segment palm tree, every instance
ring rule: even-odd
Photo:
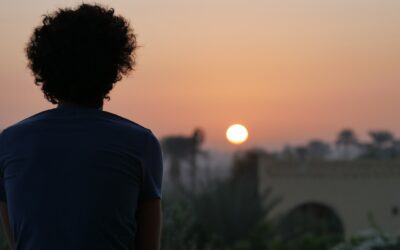
[[[388,131],[370,131],[369,134],[373,141],[373,143],[377,148],[381,149],[390,148],[394,143],[394,137],[392,133]]]
[[[339,148],[343,148],[344,150],[344,157],[345,159],[349,159],[350,157],[350,147],[359,145],[359,142],[356,135],[355,134],[352,129],[343,129],[338,135],[336,142],[336,144]]]
[[[380,158],[384,158],[391,157],[395,144],[395,139],[392,133],[391,132],[382,130],[383,131],[370,131],[369,134],[372,140],[372,145],[368,148],[370,149],[368,153],[369,157]]]
[[[191,169],[190,170],[190,175],[192,187],[192,191],[196,191],[196,185],[197,167],[198,169],[197,162],[197,157],[201,152],[200,147],[203,142],[204,142],[205,138],[205,133],[202,129],[198,128],[196,128],[193,133],[191,139],[192,143],[191,144],[191,153],[189,154],[190,164]]]
[[[190,137],[181,135],[164,137],[161,141],[162,147],[167,159],[169,159],[170,164],[170,168],[169,175],[171,179],[172,183],[180,188],[182,187],[181,176],[181,163],[185,161],[189,162],[190,168],[189,174],[191,180],[192,190],[196,189],[197,162],[197,155],[203,153],[200,149],[201,144],[203,143],[205,138],[205,134],[203,130],[199,128],[196,128]]]

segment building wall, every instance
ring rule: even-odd
[[[341,162],[337,161],[303,162],[276,160],[266,157],[260,159],[258,171],[259,179],[259,193],[264,192],[267,188],[272,188],[272,195],[281,197],[282,201],[271,213],[271,217],[281,216],[286,212],[302,204],[309,202],[317,202],[328,206],[334,210],[341,219],[347,237],[372,227],[368,219],[368,214],[372,214],[375,221],[386,233],[400,233],[400,161],[355,161]],[[398,214],[394,213],[397,207]]]

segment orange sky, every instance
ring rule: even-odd
[[[288,143],[304,143],[313,138],[319,138],[332,141],[339,129],[352,126],[361,136],[371,129],[387,128],[400,137],[400,117],[397,113],[400,103],[400,1],[390,0],[337,0],[333,1],[309,0],[212,0],[196,1],[170,0],[122,1],[99,1],[115,8],[117,12],[127,17],[138,35],[139,43],[142,47],[138,51],[138,63],[136,71],[119,83],[111,95],[111,102],[105,104],[106,110],[125,116],[151,129],[160,137],[169,134],[190,134],[196,125],[205,129],[207,138],[205,146],[211,148],[232,149],[225,139],[225,130],[231,123],[243,123],[249,130],[249,140],[243,147],[257,146],[276,148]],[[41,0],[37,1],[5,0],[0,3],[0,30],[1,34],[0,53],[0,129],[5,127],[29,115],[51,107],[43,98],[27,68],[23,48],[33,29],[39,22],[42,14],[60,7],[72,5],[78,1]]]

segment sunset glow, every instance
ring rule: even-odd
[[[110,95],[111,100],[105,103],[104,110],[120,115],[151,129],[159,138],[172,134],[188,134],[197,126],[204,128],[206,135],[205,148],[230,149],[224,135],[227,121],[233,121],[239,117],[251,126],[251,139],[245,146],[258,146],[268,148],[280,148],[288,143],[299,144],[315,137],[328,141],[333,140],[337,132],[344,127],[349,126],[363,134],[373,128],[384,128],[400,135],[400,116],[386,114],[396,114],[400,105],[398,94],[400,90],[400,28],[400,1],[327,1],[305,0],[270,1],[179,1],[122,1],[100,0],[96,2],[113,7],[117,13],[127,17],[138,36],[137,64],[134,72],[116,84]],[[2,44],[0,48],[0,130],[31,115],[55,106],[45,100],[27,67],[24,48],[33,30],[41,21],[42,15],[64,6],[73,6],[72,2],[58,0],[50,1],[25,1],[23,5],[16,1],[3,1],[0,5]]]

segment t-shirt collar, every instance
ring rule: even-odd
[[[86,106],[81,105],[72,103],[68,103],[62,102],[63,103],[58,103],[57,108],[58,109],[65,109],[82,110],[103,110],[103,108],[102,106],[98,108]]]

